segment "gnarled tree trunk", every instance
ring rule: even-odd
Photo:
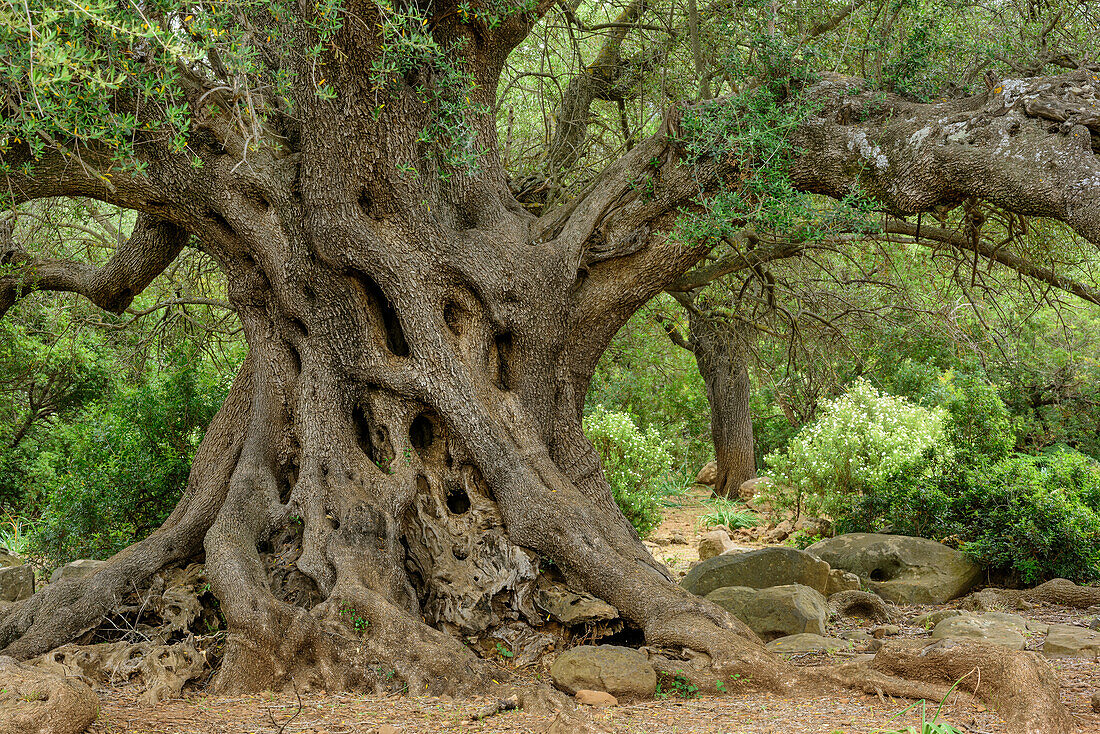
[[[10,609],[0,621],[2,652],[24,659],[72,639],[96,623],[126,586],[202,550],[229,632],[217,687],[224,692],[268,688],[359,688],[396,676],[412,689],[460,691],[489,684],[489,668],[448,631],[478,633],[513,619],[538,624],[529,600],[540,565],[551,562],[573,587],[605,599],[654,646],[707,652],[718,674],[784,690],[801,679],[730,613],[679,588],[648,552],[618,509],[580,421],[583,399],[598,358],[628,316],[697,263],[713,245],[672,241],[666,234],[683,210],[735,173],[712,161],[682,165],[676,115],[601,174],[582,196],[536,219],[514,200],[505,183],[491,111],[503,60],[550,4],[508,16],[495,26],[464,20],[450,3],[434,5],[429,31],[475,79],[463,123],[471,126],[478,166],[457,170],[441,162],[448,134],[438,133],[439,107],[424,101],[435,70],[414,65],[379,84],[371,65],[381,55],[373,3],[348,2],[348,22],[326,37],[321,62],[334,99],[317,95],[316,61],[295,54],[277,61],[291,72],[293,113],[280,116],[270,139],[246,138],[208,102],[221,82],[196,80],[188,95],[195,127],[185,156],[154,134],[138,142],[148,168],[105,185],[94,166],[110,169],[110,155],[78,167],[52,148],[36,159],[25,144],[5,152],[9,189],[17,201],[60,195],[90,195],[142,212],[133,236],[102,269],[5,252],[22,273],[0,278],[0,314],[22,293],[38,288],[77,292],[112,310],[122,309],[193,238],[221,265],[250,348],[249,359],[199,452],[185,499],[163,528],[87,580],[63,582]],[[1095,193],[1084,188],[1100,169],[1086,141],[1056,139],[1014,107],[1019,142],[1067,163],[1073,198],[1030,187],[1033,175],[979,147],[1004,122],[998,116],[958,146],[942,119],[1004,110],[1004,98],[925,106],[891,102],[917,123],[898,119],[871,95],[845,95],[849,83],[832,80],[819,89],[824,109],[798,132],[806,151],[794,176],[805,189],[841,195],[869,174],[877,196],[900,214],[955,200],[985,159],[994,158],[979,194],[1029,213],[1060,218],[1100,242]],[[265,550],[288,539],[293,552],[282,567],[269,567]],[[305,47],[317,40],[308,24],[282,27]],[[890,145],[867,143],[873,125]],[[258,27],[281,22],[260,9]],[[862,103],[874,114],[851,114]]]

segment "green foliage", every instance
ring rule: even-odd
[[[44,498],[42,516],[31,538],[30,549],[50,566],[81,557],[104,558],[148,534],[167,518],[187,481],[191,459],[208,424],[227,392],[226,386],[203,371],[195,355],[179,350],[162,366],[163,372],[148,382],[132,386],[120,386],[110,397],[87,406],[73,423],[59,424],[42,444],[30,472],[30,480]]]
[[[844,515],[860,495],[873,494],[890,477],[942,441],[942,411],[921,407],[904,399],[882,394],[865,381],[859,380],[840,398],[827,402],[819,419],[801,430],[782,453],[771,454],[766,459],[771,480],[763,492],[779,506],[815,514]]]
[[[699,467],[714,457],[710,432],[710,411],[704,383],[691,352],[673,344],[658,320],[675,318],[678,308],[667,296],[656,300],[632,318],[616,337],[598,365],[586,398],[586,415],[602,404],[610,411],[628,414],[639,427],[647,430],[654,427],[666,437],[665,448],[672,457],[675,468],[670,480],[681,486],[692,483]]]
[[[353,606],[344,601],[340,608],[340,616],[348,621],[360,636],[364,635],[369,627],[371,623]]]
[[[1012,430],[1008,412],[995,387],[983,380],[969,377],[954,381],[952,397],[947,405],[947,415],[944,421],[944,430],[947,441],[954,449],[956,458],[963,463],[979,463],[985,461],[996,461],[1006,456],[1015,445],[1015,437]]]
[[[664,671],[659,671],[655,694],[658,699],[666,699],[671,694],[687,699],[698,697],[698,688],[682,670],[671,673]]]
[[[611,412],[602,406],[596,406],[595,410],[583,419],[584,431],[602,457],[604,470],[617,502],[626,517],[643,537],[660,523],[660,485],[658,480],[672,469],[672,459],[663,446],[665,440],[655,428],[642,432],[628,415]]]

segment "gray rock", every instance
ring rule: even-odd
[[[960,552],[935,541],[916,537],[861,533],[852,533],[820,541],[805,549],[830,565],[854,573],[866,582],[870,589],[889,601],[896,603],[943,603],[963,595],[977,583],[981,576],[981,568]]]
[[[859,577],[855,574],[841,569],[830,569],[825,595],[827,596],[844,591],[855,590],[860,590],[861,584]]]
[[[10,552],[7,548],[0,546],[0,566],[5,567],[23,565],[24,561],[16,555]]]
[[[695,480],[696,484],[707,486],[715,486],[717,478],[717,465],[716,461],[710,461],[701,468]]]
[[[914,626],[926,629],[932,629],[941,621],[948,618],[963,615],[964,611],[956,609],[942,609],[920,615],[913,619],[910,623]]]
[[[0,601],[16,602],[30,597],[35,593],[34,572],[30,565],[0,566]]]
[[[651,698],[655,694],[657,679],[656,673],[644,654],[631,648],[608,645],[594,646],[580,646],[569,649],[557,658],[550,669],[551,676],[556,686],[570,694],[575,694],[581,690],[604,691],[620,699],[641,698]]]
[[[758,588],[792,584],[801,584],[823,593],[827,586],[829,570],[828,564],[805,552],[790,548],[766,548],[748,552],[717,556],[706,560],[693,567],[680,584],[692,594],[704,596],[719,588],[735,586]]]
[[[825,635],[825,622],[828,612],[826,599],[814,589],[796,584],[755,589],[747,587],[725,587],[709,593],[706,598],[725,608],[744,622],[765,641],[796,634],[807,633]]]
[[[586,594],[578,594],[559,584],[551,584],[537,590],[535,597],[536,605],[554,620],[566,625],[576,625],[617,619],[619,615],[615,608],[601,600]]]
[[[1054,658],[1081,658],[1095,661],[1100,659],[1100,633],[1086,628],[1067,625],[1051,624],[1042,649],[1044,656]]]
[[[1002,646],[1010,649],[1021,650],[1025,647],[1026,620],[1019,618],[1023,624],[987,615],[972,615],[966,614],[946,618],[936,624],[931,635],[933,639],[957,639],[978,641]]]
[[[80,559],[68,563],[55,570],[50,577],[50,583],[54,583],[62,579],[75,578],[85,578],[94,574],[106,565],[107,561],[88,559]]]
[[[776,639],[766,644],[766,648],[771,652],[792,654],[799,653],[826,653],[841,650],[850,650],[854,645],[847,640],[822,636],[817,634],[802,633]]]
[[[700,560],[705,560],[722,554],[735,547],[731,537],[727,531],[723,529],[715,529],[705,533],[699,541],[697,547]]]
[[[741,484],[738,489],[738,495],[743,501],[748,502],[752,500],[772,481],[766,477],[758,477],[746,481]]]

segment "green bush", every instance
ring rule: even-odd
[[[880,490],[862,496],[853,511],[837,521],[839,532],[884,531],[949,541],[993,571],[1009,575],[1010,579],[1030,585],[1056,576],[1082,583],[1100,578],[1100,465],[1090,458],[1075,451],[1060,451],[1038,456],[1012,455],[995,462],[966,463],[959,460],[934,458],[891,477]]]
[[[783,452],[770,454],[766,460],[771,480],[764,494],[779,507],[836,517],[849,514],[860,496],[877,492],[887,480],[941,442],[943,435],[943,410],[920,407],[904,399],[880,393],[866,381],[857,380],[844,396],[826,403],[820,418],[800,431]]]
[[[654,427],[642,433],[629,415],[611,412],[599,404],[584,420],[584,430],[602,457],[604,470],[618,504],[626,517],[643,537],[660,523],[661,478],[671,470],[673,463],[672,457],[663,447],[664,439]]]
[[[186,484],[192,458],[206,427],[226,394],[225,386],[200,369],[201,361],[178,353],[164,365],[162,374],[136,386],[122,386],[109,399],[89,405],[73,422],[56,425],[30,468],[31,480],[44,498],[41,515],[30,537],[29,551],[49,567],[80,557],[104,558],[149,534],[167,518]]]

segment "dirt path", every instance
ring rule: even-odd
[[[200,691],[152,707],[140,703],[140,688],[101,690],[102,714],[88,732],[102,734],[372,734],[385,725],[402,734],[477,732],[544,734],[553,719],[521,711],[503,713],[482,722],[470,718],[485,702],[422,697],[418,698],[345,694],[311,695],[298,700],[294,695],[268,694],[234,698],[211,697]],[[593,711],[595,721],[606,731],[622,734],[881,734],[920,724],[920,708],[898,715],[913,702],[848,693],[828,696],[812,695],[790,699],[768,694],[683,699],[675,697]],[[681,575],[697,560],[696,544],[703,531],[696,519],[708,509],[704,501],[708,493],[698,488],[670,499],[663,522],[647,543],[656,557]],[[1089,660],[1053,661],[1063,678],[1062,697],[1078,720],[1082,734],[1100,734],[1100,715],[1091,711],[1090,696],[1100,689],[1100,664]],[[940,717],[963,732],[982,734],[1012,734],[994,712],[949,701]],[[1044,606],[1014,613],[1048,622],[1079,624],[1095,616],[1078,611]],[[807,655],[794,660],[799,666],[835,663],[841,656]],[[861,627],[859,620],[844,620],[830,627],[830,633]],[[926,637],[927,630],[902,625],[901,637]],[[546,669],[519,671],[522,676],[546,677]],[[935,606],[906,608],[909,613],[931,611]],[[764,547],[747,539],[742,544]]]

